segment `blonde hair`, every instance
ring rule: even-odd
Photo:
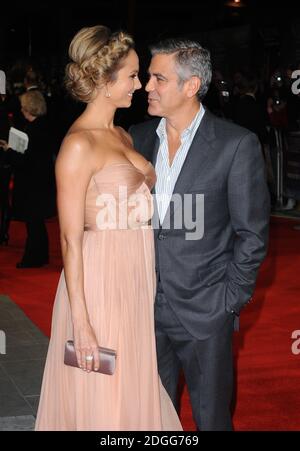
[[[20,99],[22,108],[35,117],[39,117],[45,115],[47,112],[47,107],[45,99],[42,93],[37,90],[32,90],[26,92],[20,96]]]
[[[110,29],[101,25],[81,29],[74,37],[69,48],[69,55],[71,62],[66,66],[65,85],[70,94],[77,100],[87,103],[93,100],[97,92],[97,89],[109,81],[115,79],[116,71],[121,67],[121,60],[125,57],[134,46],[134,42],[131,36],[123,31],[111,33]]]

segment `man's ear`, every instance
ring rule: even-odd
[[[200,78],[196,76],[192,76],[189,80],[186,81],[187,85],[186,86],[186,92],[188,97],[190,98],[196,95],[198,91],[199,91],[201,86],[201,82]]]

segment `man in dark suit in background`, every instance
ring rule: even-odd
[[[233,118],[234,122],[241,126],[246,128],[257,135],[261,143],[263,151],[264,144],[268,142],[267,121],[268,121],[267,114],[262,104],[257,100],[258,80],[253,74],[249,73],[247,74],[243,74],[241,79],[238,85],[240,93],[240,97],[236,102],[233,113]]]
[[[149,115],[161,117],[132,127],[130,131],[136,149],[155,165],[157,180],[155,188],[155,215],[158,225],[155,230],[156,268],[158,281],[155,308],[156,335],[159,372],[163,383],[176,406],[177,402],[177,387],[179,372],[182,366],[190,395],[194,418],[200,430],[232,430],[230,410],[233,382],[232,338],[235,320],[241,310],[250,300],[253,292],[259,267],[266,254],[269,216],[269,198],[265,178],[264,162],[257,137],[247,130],[218,118],[205,110],[201,102],[207,91],[211,78],[210,54],[197,43],[187,40],[167,40],[151,48],[152,57],[146,89],[148,93]],[[188,194],[189,200],[183,206],[177,202]]]

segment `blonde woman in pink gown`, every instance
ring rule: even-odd
[[[130,36],[122,32],[112,34],[104,25],[81,29],[72,41],[69,51],[71,62],[66,69],[66,86],[75,98],[87,104],[85,111],[73,124],[62,143],[56,165],[59,216],[64,267],[59,282],[53,312],[51,336],[44,374],[35,430],[182,430],[180,422],[172,404],[160,382],[157,369],[154,327],[154,305],[155,283],[153,232],[148,224],[152,214],[152,201],[150,191],[155,181],[154,168],[133,148],[130,136],[113,123],[115,111],[120,107],[129,107],[135,90],[140,88],[138,59]],[[115,349],[117,353],[116,372],[110,376],[91,371],[99,366],[98,346]],[[64,348],[66,341],[74,339],[79,369],[64,364]]]

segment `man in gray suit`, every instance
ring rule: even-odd
[[[155,320],[159,371],[162,382],[176,406],[179,371],[183,369],[191,400],[194,418],[200,430],[232,430],[230,408],[233,384],[232,338],[235,323],[240,311],[251,299],[259,267],[266,254],[269,216],[269,198],[265,177],[265,169],[259,142],[256,135],[245,129],[216,117],[204,108],[201,102],[208,89],[211,78],[210,54],[197,43],[187,40],[167,40],[151,48],[152,56],[146,88],[148,94],[149,114],[160,117],[132,127],[130,131],[136,149],[155,165],[157,180],[154,192],[156,221],[155,234],[157,283],[157,292],[155,304]]]

